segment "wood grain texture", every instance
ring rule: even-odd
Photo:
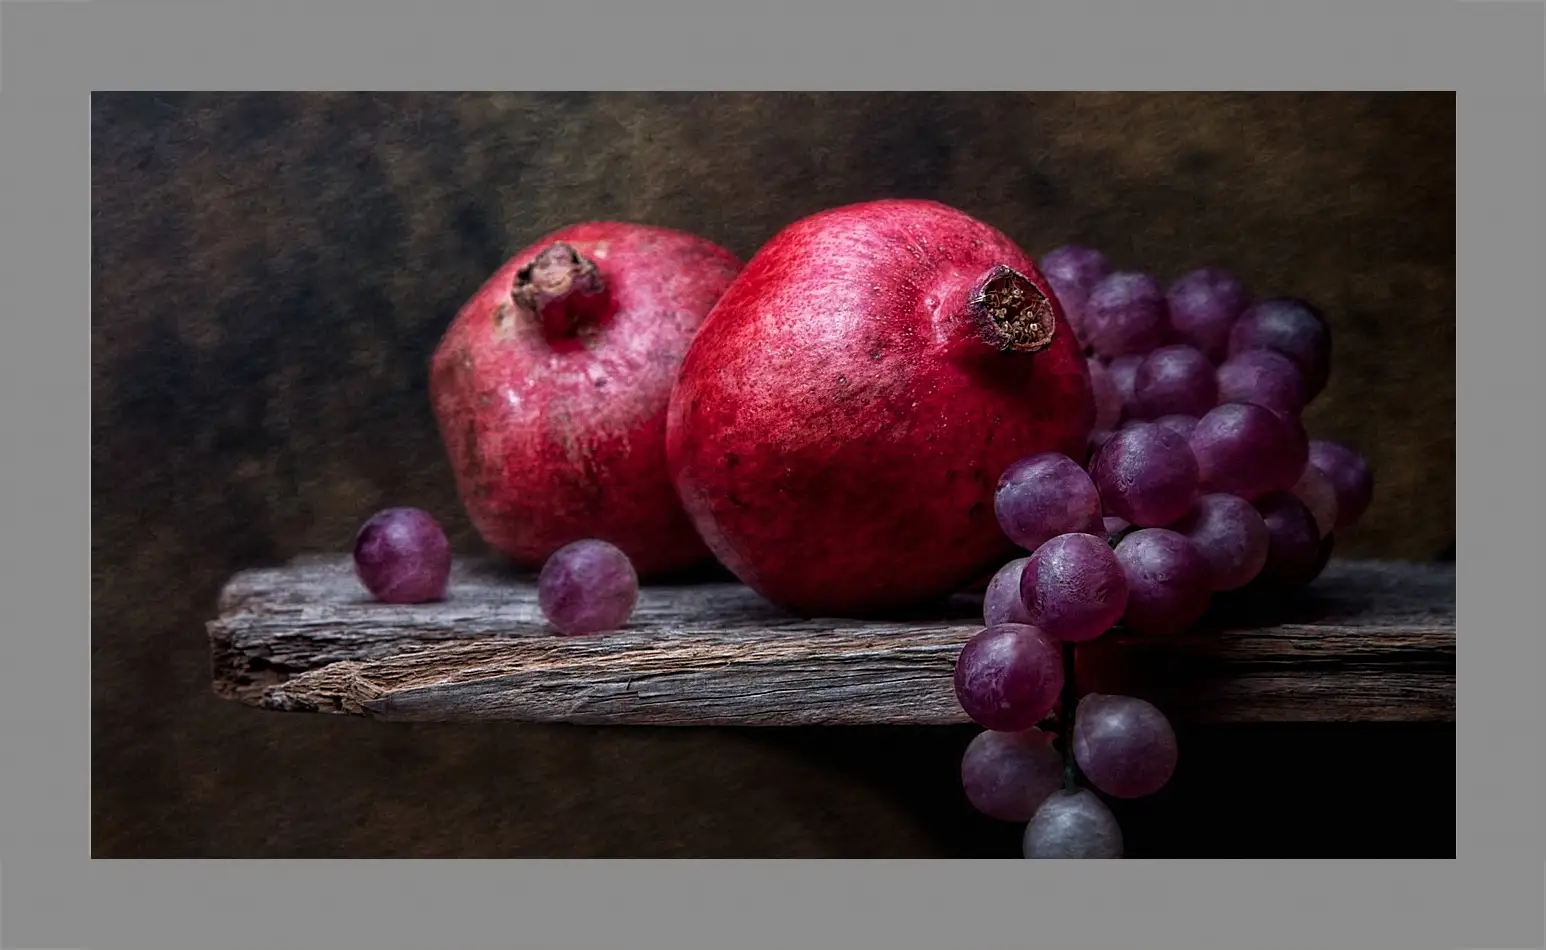
[[[951,688],[954,661],[963,643],[980,628],[977,601],[961,597],[935,612],[887,622],[803,619],[786,615],[737,584],[645,588],[629,629],[600,637],[561,638],[540,617],[533,581],[486,560],[457,563],[446,602],[412,607],[373,604],[355,579],[347,556],[324,556],[236,575],[221,593],[218,618],[208,624],[216,694],[266,709],[353,714],[398,721],[512,720],[588,724],[725,725],[953,724],[965,721]],[[1455,701],[1454,566],[1336,561],[1313,587],[1283,604],[1222,603],[1205,624],[1183,636],[1159,639],[1112,634],[1082,648],[1077,669],[1081,690],[1120,691],[1154,700],[1176,718],[1191,721],[1453,721]]]

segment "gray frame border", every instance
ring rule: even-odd
[[[801,17],[774,3],[733,15],[725,3],[660,10],[582,2],[539,10],[443,3],[183,4],[99,1],[84,3],[4,3],[0,56],[0,289],[5,301],[1,353],[8,537],[18,540],[0,573],[9,622],[0,649],[6,766],[0,773],[5,946],[134,947],[311,945],[572,947],[1031,944],[1066,946],[1522,947],[1543,945],[1542,758],[1543,641],[1534,636],[1535,591],[1524,597],[1543,546],[1519,527],[1536,523],[1534,427],[1542,261],[1543,5],[1445,0],[1279,4],[1136,4],[890,6],[869,11],[833,0]],[[1458,591],[1466,620],[1458,768],[1458,860],[1435,862],[1143,862],[1053,867],[1020,862],[89,862],[89,611],[81,542],[89,536],[87,403],[89,171],[88,92],[113,89],[562,89],[567,82],[591,88],[880,89],[1320,89],[1457,90],[1460,300],[1471,331],[1458,343],[1460,508],[1470,521]],[[551,38],[584,35],[594,56],[582,57]]]

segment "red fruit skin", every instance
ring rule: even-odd
[[[687,512],[718,559],[744,582],[777,605],[808,616],[874,616],[945,596],[991,573],[1015,554],[996,522],[993,500],[999,476],[1014,460],[1052,449],[1082,460],[1095,412],[1085,360],[1050,287],[1029,258],[1003,233],[954,209],[929,201],[887,200],[836,208],[793,223],[759,250],[718,303],[691,346],[672,397],[667,439],[668,465]],[[985,340],[983,310],[970,302],[1000,264],[1024,275],[1046,300],[1054,329],[1050,343],[1036,352],[1003,349]]]
[[[556,231],[512,257],[459,311],[431,360],[429,389],[435,417],[471,522],[489,546],[525,569],[537,569],[560,546],[583,539],[607,540],[624,551],[640,575],[659,575],[687,569],[709,556],[681,507],[666,470],[665,433],[670,390],[694,333],[741,266],[731,252],[690,234],[630,223],[589,222]],[[594,264],[605,290],[598,294],[580,294],[540,312],[515,304],[512,291],[521,271],[556,243],[566,244]]]

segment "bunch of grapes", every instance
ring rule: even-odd
[[[1201,619],[1218,593],[1283,594],[1306,586],[1330,560],[1334,531],[1355,524],[1371,502],[1373,480],[1361,455],[1346,446],[1308,438],[1300,413],[1327,385],[1332,343],[1323,314],[1301,299],[1251,300],[1237,279],[1217,267],[1193,271],[1164,289],[1146,273],[1115,270],[1098,250],[1070,246],[1050,252],[1040,264],[1086,352],[1097,410],[1096,429],[1083,460],[1049,452],[1023,459],[1003,473],[996,492],[996,515],[1007,537],[1030,554],[1004,565],[985,590],[984,629],[966,644],[956,664],[955,691],[964,711],[985,730],[968,746],[961,765],[964,791],[975,808],[996,819],[1026,824],[1022,850],[1027,858],[1121,858],[1122,831],[1099,795],[1128,799],[1154,794],[1168,782],[1177,766],[1177,738],[1164,713],[1143,699],[1091,693],[1074,702],[1073,647],[1119,626],[1139,635],[1162,636],[1181,632]],[[1040,726],[1060,706],[1062,747]]]

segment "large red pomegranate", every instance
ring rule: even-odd
[[[693,335],[741,265],[731,253],[695,235],[630,223],[590,222],[559,230],[514,256],[460,310],[432,358],[430,380],[432,404],[465,507],[477,531],[491,547],[523,567],[536,569],[557,548],[580,539],[602,539],[622,548],[642,575],[663,574],[691,566],[709,555],[682,510],[665,468],[665,422],[671,387]]]
[[[778,234],[754,256],[714,308],[689,350],[672,397],[667,436],[668,465],[688,513],[713,552],[738,577],[771,601],[805,615],[872,616],[937,598],[985,577],[1009,557],[1011,546],[997,525],[993,502],[997,479],[1010,463],[1032,452],[1057,450],[1081,459],[1095,413],[1085,361],[1048,284],[1024,252],[998,230],[950,207],[928,201],[886,200],[838,208],[798,221]]]

